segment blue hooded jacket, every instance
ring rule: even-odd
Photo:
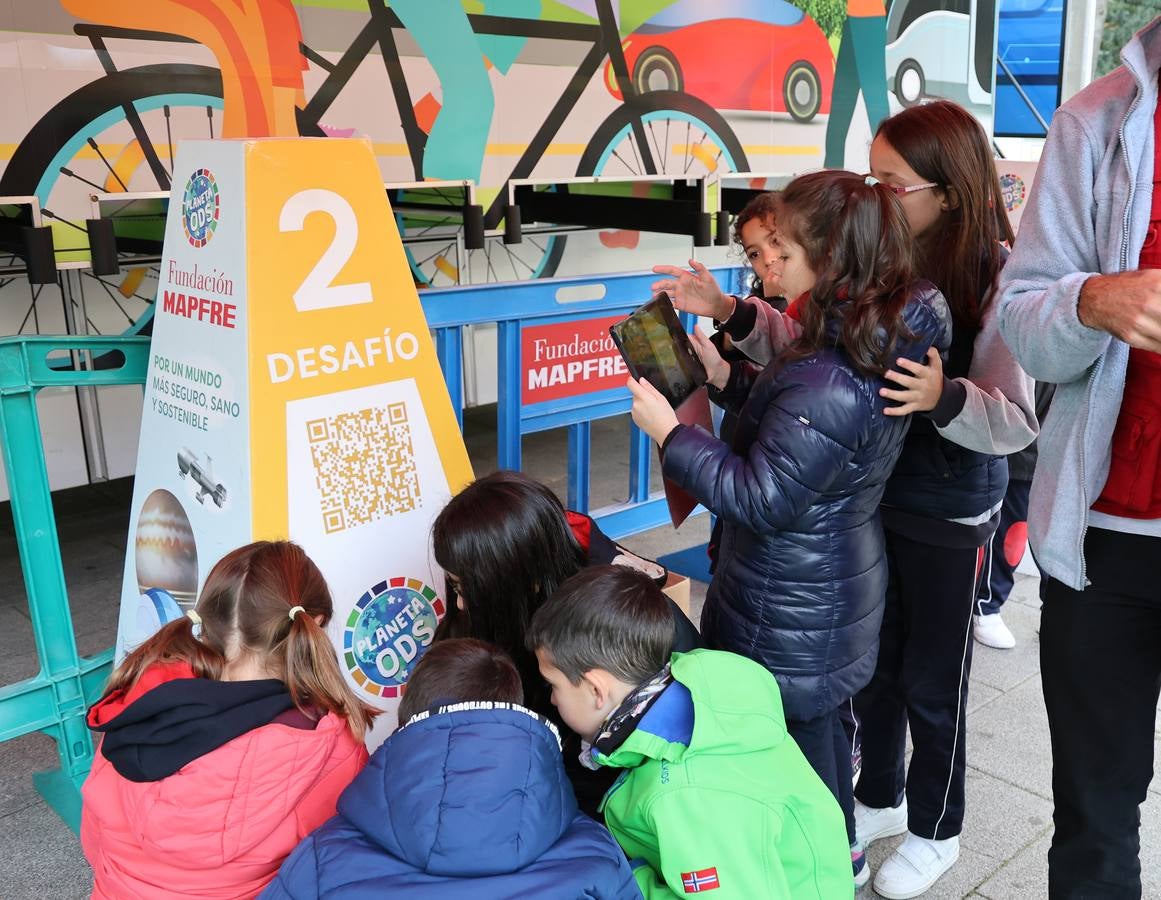
[[[884,379],[860,374],[838,342],[838,321],[828,323],[829,344],[806,358],[777,360],[760,372],[735,363],[722,399],[741,408],[731,446],[696,427],[679,426],[665,444],[663,474],[693,495],[724,522],[717,567],[708,591],[700,626],[707,646],[747,656],[769,668],[778,681],[787,719],[807,721],[831,711],[867,684],[874,670],[887,581],[887,563],[878,506],[903,445],[910,418],[885,416]],[[919,362],[932,344],[942,350],[950,344],[950,317],[943,296],[928,283],[918,283],[902,317],[912,336],[894,347],[894,352]]]
[[[261,896],[270,900],[377,898],[387,896],[442,898],[626,898],[640,897],[625,856],[607,830],[577,811],[573,792],[563,770],[559,740],[551,724],[524,708],[500,703],[466,703],[415,718],[386,741],[338,801],[338,815],[307,837],[284,863],[277,878]]]

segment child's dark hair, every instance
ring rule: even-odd
[[[840,170],[826,170],[800,176],[788,184],[778,197],[777,210],[779,232],[801,246],[817,280],[801,313],[802,335],[785,353],[790,358],[812,355],[826,343],[827,322],[841,316],[840,342],[855,368],[865,375],[879,376],[893,365],[894,349],[899,339],[911,337],[901,317],[913,289],[912,240],[903,209],[894,193],[860,175]]]
[[[471,637],[491,643],[511,654],[529,695],[543,688],[534,656],[525,648],[525,632],[533,614],[562,583],[585,564],[586,556],[570,529],[562,503],[550,489],[517,471],[500,471],[478,479],[450,500],[433,524],[433,552],[438,565],[457,577],[465,609],[459,610],[452,590],[448,590],[448,624],[440,636]]]
[[[916,262],[921,275],[934,283],[944,295],[956,322],[977,328],[994,294],[994,288],[1003,260],[1000,242],[1012,243],[1013,234],[1001,194],[998,176],[988,138],[979,122],[962,107],[950,101],[941,100],[908,108],[881,122],[875,136],[883,138],[923,180],[935,183],[948,197],[949,207],[929,230],[918,238]]]
[[[227,661],[249,652],[261,660],[269,676],[285,683],[296,706],[306,714],[331,711],[346,719],[355,735],[363,737],[376,711],[358,700],[340,671],[334,648],[324,629],[333,612],[332,598],[322,573],[299,545],[284,541],[252,543],[229,552],[210,570],[195,607],[201,624],[201,636],[194,636],[192,620],[186,616],[169,623],[130,654],[111,675],[106,691],[129,689],[154,663],[187,662],[199,678],[219,679]],[[291,618],[293,607],[303,608]]]
[[[748,201],[734,219],[732,230],[733,243],[744,251],[744,242],[742,236],[742,228],[750,221],[757,220],[774,228],[777,199],[775,192],[768,191],[756,195]],[[750,295],[764,298],[764,291],[762,279],[759,274],[747,266],[749,270],[748,284],[743,287]]]
[[[491,701],[521,704],[524,696],[521,679],[510,657],[497,647],[475,639],[453,639],[433,644],[410,674],[399,710],[399,723],[404,724],[417,714],[438,706],[471,701]]]
[[[604,669],[628,684],[640,684],[660,670],[672,655],[675,636],[673,614],[668,600],[657,585],[642,573],[622,565],[590,566],[568,579],[544,606],[537,611],[528,630],[527,645],[533,651],[542,650],[550,655],[553,663],[573,684],[577,684],[588,670]]]

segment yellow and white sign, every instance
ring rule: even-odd
[[[177,153],[153,335],[118,633],[118,657],[191,606],[212,565],[227,551],[253,540],[289,537],[301,544],[326,575],[336,603],[331,631],[343,668],[362,697],[391,711],[445,611],[443,577],[430,558],[430,524],[449,497],[472,478],[469,462],[370,145],[353,139],[276,140],[186,142]],[[394,715],[385,715],[375,729],[374,743],[394,726]]]

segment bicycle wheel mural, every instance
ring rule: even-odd
[[[597,235],[532,234],[522,244],[504,245],[499,236],[508,180],[592,175],[673,174],[692,177],[731,171],[794,172],[822,165],[863,164],[850,150],[898,101],[889,87],[915,103],[916,80],[888,71],[916,23],[954,0],[895,0],[889,29],[880,0],[599,0],[155,0],[49,0],[0,10],[0,37],[21,65],[7,72],[8,106],[0,122],[0,196],[35,195],[54,229],[59,261],[85,257],[92,193],[168,191],[174,143],[186,137],[365,136],[373,142],[385,182],[474,181],[488,236],[482,250],[463,249],[462,195],[430,189],[394,192],[417,283],[431,285],[543,277],[584,266],[611,271],[644,267],[658,251],[657,238],[609,229]],[[117,333],[148,328],[157,273],[142,265],[113,278],[89,278],[83,327],[90,332]],[[0,332],[60,329],[52,315],[32,315],[26,290],[1,308]],[[427,198],[424,212],[407,211],[416,192]]]

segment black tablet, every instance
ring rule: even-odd
[[[625,320],[610,326],[610,333],[634,378],[645,378],[664,395],[675,409],[707,381],[707,374],[667,295],[659,294],[648,303],[636,310]]]

